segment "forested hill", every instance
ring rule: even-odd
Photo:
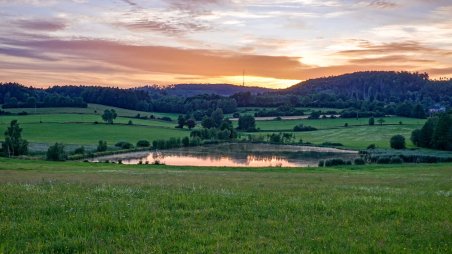
[[[305,95],[324,93],[348,99],[362,100],[395,101],[402,101],[407,100],[418,101],[422,101],[426,99],[431,99],[436,102],[443,101],[450,101],[452,94],[452,81],[433,81],[429,79],[428,74],[422,73],[397,72],[381,71],[370,71],[368,72],[359,72],[337,76],[313,79],[302,82],[282,91],[282,93]]]
[[[253,94],[270,92],[275,90],[261,87],[256,87],[240,86],[229,84],[176,84],[169,86],[165,87],[153,86],[148,86],[137,88],[137,90],[146,91],[152,93],[163,92],[168,95],[189,97],[194,96],[205,94],[213,94],[223,96],[230,96],[237,93],[248,92]]]

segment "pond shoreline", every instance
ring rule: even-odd
[[[331,158],[346,158],[351,159],[358,156],[358,151],[340,149],[328,147],[316,147],[312,146],[261,144],[252,143],[224,143],[220,144],[162,150],[139,151],[96,157],[89,160],[91,162],[114,162],[128,164],[163,164],[179,166],[235,166],[239,167],[250,166],[298,167],[317,166],[319,160]]]

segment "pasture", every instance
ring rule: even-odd
[[[326,169],[286,169],[274,168],[254,169],[176,167],[141,165],[134,166],[69,162],[62,163],[0,159],[0,252],[79,252],[214,253],[235,253],[239,252],[268,253],[332,252],[337,253],[387,252],[396,253],[449,253],[452,248],[452,193],[452,164],[425,165],[354,166]]]
[[[177,114],[153,113],[156,117],[170,116],[174,121],[170,122],[160,120],[140,119],[132,118],[138,114],[148,117],[151,113],[115,108],[119,114],[114,125],[104,124],[101,117],[101,112],[108,107],[91,103],[88,108],[83,109],[77,108],[38,108],[35,115],[34,109],[7,109],[11,111],[23,111],[30,112],[30,115],[0,116],[0,129],[4,130],[11,120],[17,119],[23,129],[23,137],[33,143],[44,143],[48,144],[59,142],[75,145],[95,145],[100,140],[105,140],[111,145],[119,141],[126,141],[134,143],[142,139],[150,140],[161,139],[168,139],[172,137],[184,137],[191,133],[187,130],[175,129]],[[382,148],[388,148],[391,136],[398,134],[405,135],[408,147],[413,147],[409,140],[412,130],[421,127],[425,120],[419,119],[396,117],[385,117],[384,125],[368,126],[368,118],[334,119],[275,120],[263,121],[256,121],[256,125],[261,131],[251,135],[266,135],[273,132],[291,132],[295,134],[297,140],[301,139],[305,142],[310,142],[316,144],[327,142],[342,143],[346,148],[357,149],[365,149],[370,143]],[[317,131],[309,132],[292,132],[294,126],[300,123],[317,128]],[[134,125],[127,125],[131,120]],[[344,127],[344,123],[348,123],[348,127]],[[242,137],[249,134],[242,133]],[[237,126],[237,121],[232,122]]]
[[[100,115],[86,114],[66,114],[57,113],[53,114],[42,114],[19,116],[0,116],[0,129],[5,131],[11,120],[17,119],[23,129],[23,137],[30,142],[37,143],[45,143],[49,144],[57,142],[68,144],[83,145],[94,145],[100,140],[106,140],[111,146],[119,141],[127,141],[135,144],[139,140],[145,139],[151,141],[157,139],[168,139],[172,137],[183,137],[189,135],[189,131],[174,128],[177,123],[158,120],[151,120],[137,119],[126,117],[118,117],[113,125],[104,124]],[[128,121],[132,121],[133,125],[128,125]],[[94,124],[97,120],[98,124]]]

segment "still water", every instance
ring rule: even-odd
[[[319,161],[334,158],[340,158],[350,160],[359,157],[356,151],[341,150],[332,148],[325,148],[302,146],[274,145],[263,144],[222,144],[218,145],[213,145],[197,147],[132,153],[100,157],[93,159],[92,162],[105,162],[103,161],[118,162],[125,164],[152,164],[157,163],[176,166],[203,166],[226,167],[317,167]]]

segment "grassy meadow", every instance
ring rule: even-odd
[[[81,252],[121,253],[128,252],[153,253],[264,253],[298,253],[302,252],[351,253],[376,252],[407,253],[450,253],[452,249],[452,164],[376,166],[354,166],[326,169],[284,169],[266,168],[256,169],[210,168],[97,164],[70,162],[62,163],[0,159],[0,253],[31,252],[58,253]]]
[[[166,113],[147,112],[143,111],[132,110],[109,106],[102,105],[98,104],[88,104],[87,108],[62,107],[52,108],[16,108],[4,109],[7,111],[14,113],[26,112],[30,114],[90,114],[101,115],[105,109],[113,109],[117,112],[118,116],[129,117],[137,116],[135,114],[139,114],[143,116],[148,116],[152,114],[157,117],[163,117],[165,116],[173,118],[173,121],[177,119],[178,114]]]
[[[350,119],[314,119],[292,120],[278,120],[256,121],[257,128],[260,128],[260,132],[252,133],[250,135],[266,135],[275,132],[285,132],[294,133],[297,140],[301,139],[305,142],[310,142],[316,144],[321,144],[325,142],[331,142],[343,144],[345,148],[356,149],[366,149],[369,144],[374,144],[381,148],[389,148],[389,141],[391,137],[397,134],[403,135],[406,139],[407,147],[414,147],[410,140],[411,132],[416,129],[421,127],[425,123],[425,119],[420,119],[397,117],[384,117],[385,122],[382,126],[377,123],[373,126],[368,126],[368,118]],[[299,124],[315,127],[318,131],[302,132],[293,132],[293,127]],[[348,123],[348,127],[344,127],[345,123]],[[402,125],[398,124],[402,121]]]
[[[100,140],[106,140],[111,146],[119,141],[127,141],[135,144],[139,140],[145,139],[151,141],[157,139],[168,139],[172,137],[183,137],[189,135],[189,131],[174,128],[176,124],[174,115],[168,114],[154,114],[156,117],[171,116],[174,121],[170,122],[160,120],[140,119],[130,118],[141,112],[115,108],[119,114],[112,126],[104,123],[99,112],[103,112],[104,108],[96,113],[91,112],[92,107],[101,108],[100,105],[96,105],[90,104],[90,107],[86,109],[74,108],[42,108],[38,114],[6,116],[0,116],[0,129],[5,131],[11,120],[17,120],[23,129],[23,137],[33,143],[45,143],[49,144],[57,142],[62,142],[67,144],[84,145],[95,145]],[[152,113],[145,113],[140,114],[148,116]],[[132,121],[133,125],[128,125],[128,121]],[[14,109],[20,113],[22,109]]]

